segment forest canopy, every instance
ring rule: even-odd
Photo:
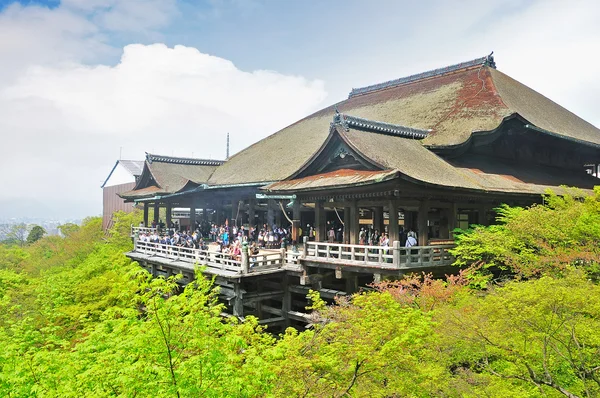
[[[99,217],[87,219],[81,227],[67,226],[65,237],[43,236],[28,245],[0,245],[0,339],[4,346],[0,353],[0,395],[14,397],[148,396],[157,397],[362,397],[366,396],[399,397],[561,397],[587,397],[600,396],[600,288],[597,282],[600,239],[600,189],[585,199],[547,195],[544,205],[525,208],[500,207],[497,226],[476,227],[461,234],[455,254],[462,271],[442,281],[427,275],[412,275],[400,281],[386,281],[329,306],[312,293],[316,324],[303,331],[288,329],[281,335],[273,336],[249,316],[244,322],[219,316],[223,309],[211,281],[198,273],[196,281],[179,290],[176,276],[166,279],[153,277],[123,254],[131,248],[129,225],[138,223],[139,214],[119,214],[110,234],[103,234]]]

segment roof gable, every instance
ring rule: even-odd
[[[101,187],[117,185],[125,183],[136,182],[138,177],[141,175],[144,163],[143,161],[123,160],[117,160],[111,171],[105,180]]]

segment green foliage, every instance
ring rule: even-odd
[[[59,226],[58,227],[58,228],[60,232],[64,237],[68,237],[79,230],[79,225],[72,223],[67,223]]]
[[[17,245],[23,247],[27,243],[28,229],[27,225],[23,223],[16,224],[10,225],[4,234],[5,238],[2,243],[10,245]]]
[[[89,218],[79,227],[66,227],[64,237],[46,236],[29,246],[0,246],[0,386],[0,396],[81,397],[135,396],[278,397],[405,397],[523,397],[600,396],[600,286],[590,276],[597,252],[598,194],[582,201],[548,195],[546,205],[527,209],[503,207],[500,212],[502,225],[463,233],[458,251],[459,261],[508,267],[525,275],[543,275],[528,281],[517,280],[495,287],[486,276],[468,271],[441,281],[428,274],[411,275],[400,281],[375,284],[374,290],[339,299],[329,307],[314,290],[308,293],[314,321],[312,328],[302,331],[290,329],[277,338],[265,332],[256,319],[248,316],[244,322],[219,316],[223,310],[211,281],[198,272],[196,281],[181,289],[177,277],[154,278],[122,254],[131,249],[130,224],[138,225],[140,214],[115,213],[113,228],[105,235],[99,218]]]
[[[596,332],[600,327],[600,286],[588,280],[583,272],[573,271],[558,279],[547,276],[527,282],[510,282],[505,287],[497,288],[485,296],[471,296],[455,308],[447,308],[438,314],[439,332],[445,336],[444,347],[453,360],[456,373],[461,373],[471,380],[471,387],[482,387],[497,379],[510,383],[515,389],[512,396],[556,396],[572,394],[576,396],[600,396],[600,335]]]
[[[524,277],[538,276],[546,274],[559,275],[570,266],[584,267],[591,275],[598,273],[600,254],[600,187],[596,187],[594,194],[581,199],[571,195],[559,196],[549,193],[545,196],[545,204],[534,206],[526,209],[504,205],[497,209],[499,225],[486,227],[478,226],[457,236],[457,247],[451,252],[456,258],[456,265],[478,265],[484,268],[497,267],[510,270]]]
[[[36,242],[42,238],[46,233],[46,230],[42,227],[38,225],[34,225],[30,230],[26,240],[28,244],[32,244]]]

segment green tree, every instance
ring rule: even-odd
[[[487,296],[470,295],[458,305],[448,307],[437,314],[438,331],[445,339],[440,340],[441,348],[453,358],[453,368],[473,391],[479,391],[479,396],[494,392],[485,385],[496,388],[499,382],[510,383],[514,388],[511,396],[600,396],[600,335],[596,332],[600,327],[600,286],[590,281],[582,271],[571,271],[563,278],[544,277],[526,282],[510,282],[504,287],[494,288]]]
[[[458,236],[456,248],[451,253],[456,256],[456,265],[462,266],[476,264],[484,268],[497,267],[510,270],[521,276],[529,277],[547,274],[558,275],[570,266],[584,267],[592,276],[597,278],[600,264],[600,186],[595,188],[594,194],[583,197],[577,193],[558,196],[550,193],[545,196],[545,204],[533,206],[527,209],[516,207],[502,206],[497,209],[499,225],[487,227],[478,226]]]
[[[26,240],[28,244],[32,244],[36,242],[42,238],[47,232],[44,228],[38,225],[34,225],[30,230]]]
[[[10,244],[14,244],[23,247],[27,243],[28,229],[27,225],[24,223],[20,223],[18,224],[13,224],[8,226],[4,234],[5,238],[4,243]]]
[[[68,237],[72,235],[73,233],[78,231],[80,227],[76,224],[72,223],[68,223],[58,226],[58,228],[60,232],[64,237]]]

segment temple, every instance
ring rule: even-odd
[[[190,209],[185,225],[207,222],[232,225],[292,225],[292,238],[298,245],[298,252],[283,248],[262,255],[262,264],[249,268],[247,256],[236,262],[202,252],[176,253],[143,243],[128,255],[156,274],[182,272],[189,280],[194,262],[206,265],[205,272],[214,274],[234,315],[254,314],[270,325],[291,323],[305,319],[301,306],[308,287],[321,291],[322,297],[351,293],[373,281],[417,270],[444,271],[453,261],[447,250],[452,246],[454,229],[476,224],[487,225],[495,221],[493,209],[502,203],[525,206],[540,202],[548,189],[560,194],[568,187],[578,187],[583,194],[597,185],[600,156],[600,130],[549,99],[497,70],[492,55],[462,63],[362,88],[353,88],[347,99],[304,118],[223,161],[170,157],[148,154],[140,177],[132,190],[119,195],[127,201],[143,204],[146,227],[159,219],[160,209],[164,209],[166,226],[171,224],[173,207]],[[387,231],[390,248],[361,244],[361,230]],[[330,225],[344,225],[341,239],[328,237]],[[405,244],[408,230],[416,235],[418,244],[408,248]],[[314,229],[314,235],[306,236],[306,225]]]

